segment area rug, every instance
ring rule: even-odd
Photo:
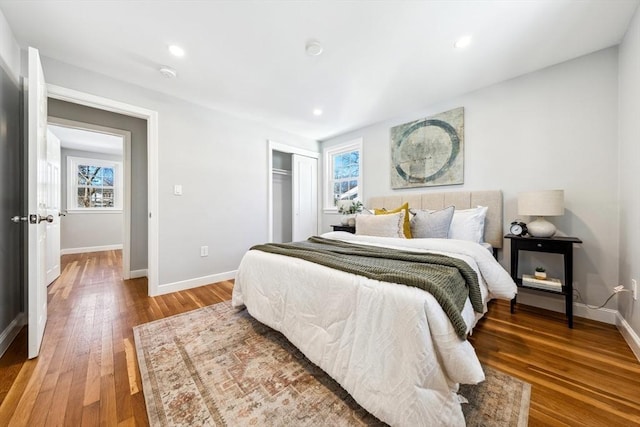
[[[319,368],[314,365],[281,334],[253,319],[245,310],[233,309],[228,301],[134,327],[135,341],[149,421],[152,426],[234,426],[245,425],[268,426],[336,426],[385,425],[356,403],[346,391]],[[478,386],[462,386],[461,393],[470,403],[462,405],[468,426],[526,426],[530,391],[529,384],[485,366],[487,380]]]

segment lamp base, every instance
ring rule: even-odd
[[[556,227],[551,223],[546,220],[542,217],[538,217],[537,219],[527,224],[527,230],[530,235],[534,237],[552,237],[556,232]]]

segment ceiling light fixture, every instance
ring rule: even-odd
[[[170,45],[168,49],[169,49],[170,53],[177,57],[181,57],[184,56],[185,52],[184,49],[177,45]]]
[[[313,114],[316,116],[321,116],[323,114],[323,110],[319,108],[315,108],[313,111]]]
[[[310,40],[306,43],[305,50],[306,54],[310,56],[319,56],[323,51],[323,47],[319,41],[315,40]]]
[[[464,48],[470,45],[472,38],[471,36],[463,36],[458,39],[454,44],[454,48]]]
[[[176,78],[177,76],[177,71],[169,67],[163,67],[159,69],[159,71],[162,75],[163,76],[168,79]]]

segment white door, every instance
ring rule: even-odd
[[[318,195],[317,159],[296,154],[292,154],[292,200],[293,204],[292,237],[293,241],[298,241],[305,240],[309,237],[317,234],[318,230],[317,193]]]
[[[47,128],[46,182],[45,180],[46,190],[45,189],[46,198],[46,214],[53,216],[53,223],[46,222],[46,284],[50,285],[55,279],[59,277],[61,272],[60,265],[60,232],[61,186],[60,177],[61,173],[60,168],[61,155],[60,140]]]
[[[46,220],[47,216],[46,205],[46,162],[47,92],[46,85],[38,51],[32,47],[28,49],[28,71],[27,100],[28,105],[27,126],[28,137],[27,160],[28,176],[27,180],[29,225],[28,226],[28,283],[27,287],[28,299],[28,355],[30,359],[38,356],[47,319],[47,300],[45,256],[46,250]]]

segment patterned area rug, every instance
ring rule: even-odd
[[[238,311],[230,306],[229,301],[134,327],[134,333],[149,421],[152,426],[207,425],[307,426],[328,425],[336,426],[383,425],[379,420],[360,407],[344,389],[319,368],[314,365],[281,334],[253,319],[246,310]],[[468,426],[527,426],[530,385],[491,368],[485,368],[487,381],[477,386],[463,386],[460,393],[471,402],[462,406]]]

